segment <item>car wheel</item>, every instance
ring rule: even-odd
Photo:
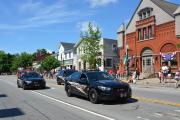
[[[20,86],[17,80],[17,87],[20,88]]]
[[[23,83],[23,88],[22,86],[23,90],[26,90],[27,89],[25,85]]]
[[[89,98],[90,102],[94,103],[95,104],[99,103],[100,99],[99,101],[99,96],[96,90],[95,89],[91,89],[89,93]]]
[[[61,85],[60,79],[59,81],[57,78],[57,84],[60,85]]]
[[[42,88],[40,89],[45,89],[46,87],[46,85],[44,85],[40,87]]]
[[[66,93],[68,97],[71,97],[72,96],[71,87],[68,85],[66,89]]]

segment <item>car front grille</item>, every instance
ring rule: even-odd
[[[122,86],[124,87],[117,88],[113,88],[113,92],[117,93],[121,93],[126,92],[128,91],[128,87],[124,86],[126,87]]]

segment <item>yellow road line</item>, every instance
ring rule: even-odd
[[[161,100],[157,99],[145,98],[141,97],[133,96],[133,98],[139,100],[139,101],[148,102],[160,104],[167,105],[171,106],[180,107],[180,103],[176,103],[174,102]]]

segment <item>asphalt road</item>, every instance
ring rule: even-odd
[[[83,98],[75,97],[67,97],[64,91],[64,85],[56,85],[56,80],[47,80],[47,84],[48,88],[43,90],[22,90],[21,88],[17,88],[16,83],[16,76],[0,76],[0,120],[61,120],[180,120],[180,90],[171,88],[157,88],[153,87],[149,88],[145,88],[140,86],[132,86],[133,92],[133,97],[137,99],[129,99],[126,104],[121,103],[109,102],[103,102],[100,104],[92,104],[87,100]]]

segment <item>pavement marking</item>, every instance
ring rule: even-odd
[[[157,113],[153,113],[158,116],[163,116],[163,114]]]
[[[48,98],[52,100],[66,105],[80,110],[94,115],[104,118],[108,120],[116,120],[113,118],[111,118],[107,116],[101,114],[88,110],[85,109],[74,105],[63,101],[57,99],[46,95],[40,93],[35,91],[31,91],[34,93],[42,96]]]
[[[150,120],[149,119],[141,117],[142,116],[137,116],[138,119],[146,120]]]
[[[180,110],[173,110],[176,112],[180,112]]]
[[[171,106],[180,107],[180,103],[170,102],[172,101],[167,101],[156,99],[146,98],[133,96],[133,98],[139,100],[139,101],[148,102],[160,104],[167,105]]]
[[[52,87],[49,89],[57,89],[53,87]]]

